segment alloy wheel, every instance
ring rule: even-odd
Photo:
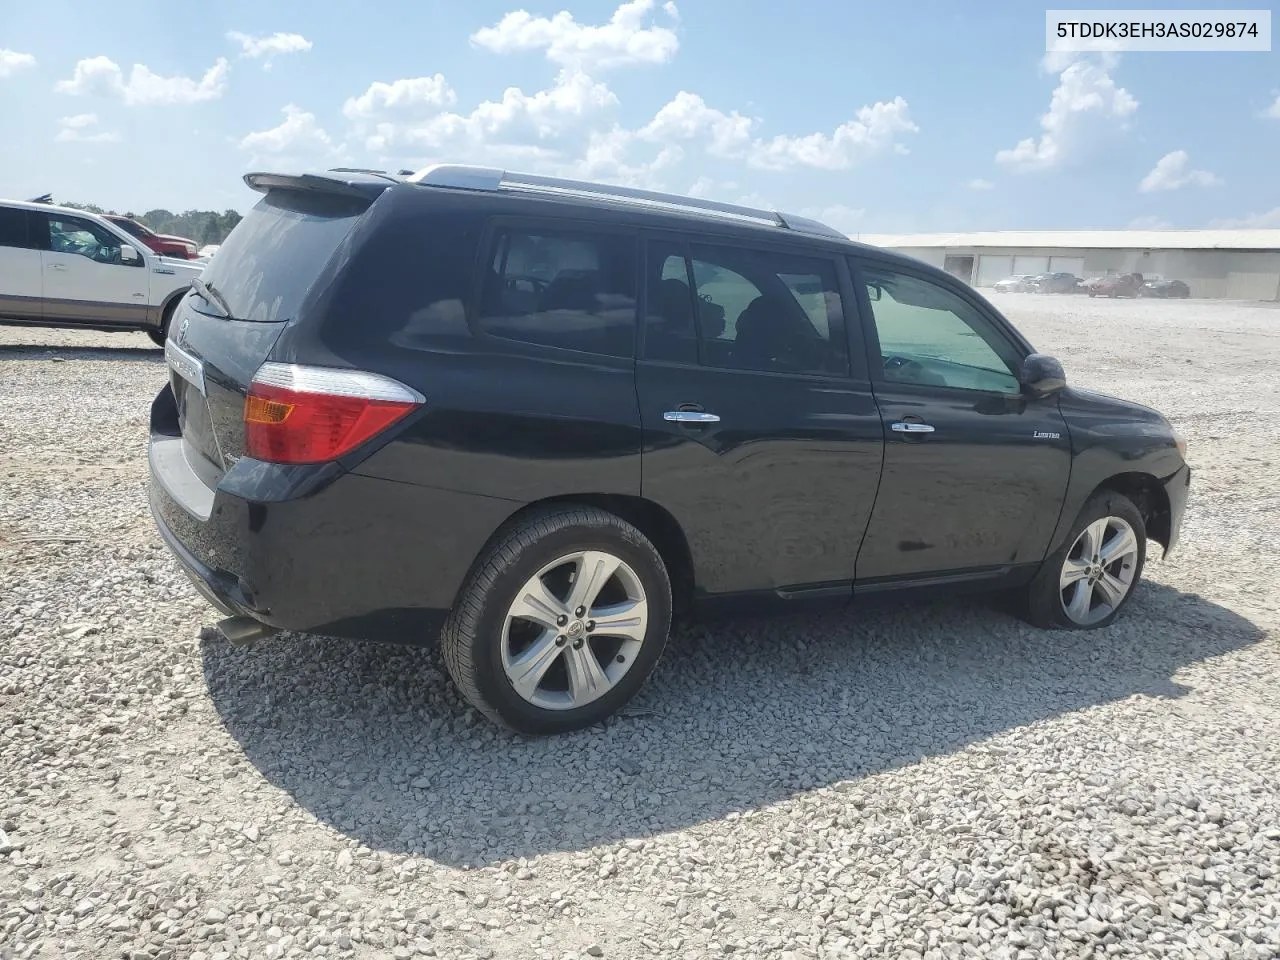
[[[1066,616],[1074,623],[1084,626],[1096,624],[1110,616],[1121,604],[1132,589],[1138,564],[1139,542],[1131,525],[1121,517],[1110,516],[1092,522],[1082,530],[1064,561],[1060,575],[1061,604]]]
[[[639,576],[625,561],[607,551],[585,550],[566,555],[544,566],[521,587],[507,612],[501,638],[501,661],[506,676],[516,693],[532,705],[549,710],[571,710],[585,705],[608,693],[633,666],[644,641],[649,623],[647,599]]]

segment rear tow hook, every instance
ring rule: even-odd
[[[206,633],[216,633],[234,647],[247,648],[280,632],[279,628],[268,625],[247,616],[240,615],[226,618],[218,622],[213,631],[202,631],[202,639],[211,639]]]

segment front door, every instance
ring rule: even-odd
[[[869,260],[856,265],[870,357],[879,358],[871,376],[886,432],[884,470],[875,508],[857,564],[857,580],[870,585],[941,577],[1000,576],[1041,561],[1059,517],[1071,465],[1069,435],[1055,397],[1033,401],[1022,394],[1016,372],[1027,349],[991,309],[959,285]]]
[[[841,260],[796,255],[782,250],[654,237],[648,241],[645,262],[642,357],[636,371],[644,440],[641,492],[677,520],[689,542],[695,578],[705,597],[757,592],[788,597],[849,597],[854,563],[875,496],[883,445],[882,429],[859,354],[851,371],[845,324],[851,288]]]
[[[149,272],[144,258],[126,262],[122,256],[123,240],[92,221],[55,212],[39,213],[37,220],[44,234],[41,238],[46,318],[89,323],[136,325],[146,323],[149,282]]]

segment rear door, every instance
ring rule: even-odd
[[[115,234],[90,220],[53,211],[35,214],[41,252],[46,318],[75,322],[133,325],[145,324],[148,316],[149,270],[144,257],[125,262],[121,252],[126,243]]]
[[[0,205],[0,317],[26,319],[39,319],[43,316],[42,299],[43,285],[41,256],[33,238],[30,223],[34,215],[23,209]]]
[[[762,590],[783,595],[849,596],[856,557],[876,493],[883,446],[882,428],[859,352],[850,359],[845,327],[850,293],[845,269],[839,258],[726,242],[688,243],[680,236],[650,235],[645,242],[643,352],[635,371],[644,431],[643,495],[668,511],[686,531],[699,587],[710,596]]]
[[[943,577],[997,577],[1042,560],[1059,515],[1071,466],[1069,434],[1055,397],[1037,400],[1023,396],[1016,374],[1026,350],[985,303],[951,280],[873,261],[855,264],[864,308],[868,355],[879,359],[871,375],[886,431],[883,479],[857,566],[858,584],[893,586],[893,582]]]

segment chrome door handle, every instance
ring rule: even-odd
[[[682,410],[668,411],[663,414],[664,421],[684,423],[720,423],[720,417],[714,414],[698,411]]]
[[[905,433],[930,433],[935,432],[935,428],[931,425],[917,422],[896,422],[891,424],[891,428],[894,432]]]

